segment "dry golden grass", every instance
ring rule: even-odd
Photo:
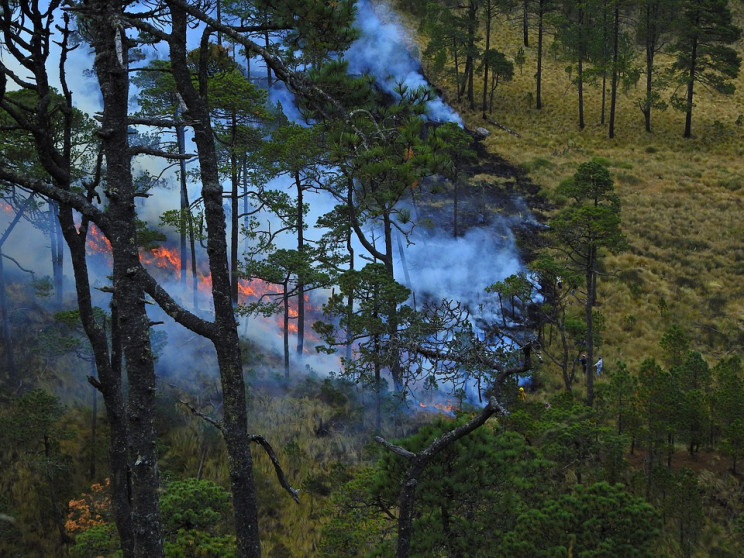
[[[744,74],[736,80],[737,94],[726,97],[697,88],[691,139],[683,139],[684,113],[669,109],[652,113],[652,134],[645,133],[643,117],[637,105],[644,83],[618,95],[615,139],[607,138],[607,125],[600,124],[601,87],[585,86],[585,130],[579,131],[576,91],[564,70],[569,63],[544,55],[543,110],[534,109],[536,48],[525,48],[526,63],[521,74],[515,66],[515,80],[499,85],[492,118],[522,135],[520,139],[482,121],[479,102],[474,112],[462,102],[455,102],[452,88],[440,83],[470,128],[484,126],[492,132],[486,141],[487,148],[514,164],[523,166],[549,199],[557,183],[574,173],[578,164],[597,157],[607,162],[622,202],[623,229],[631,244],[628,253],[606,256],[606,273],[599,287],[599,307],[607,322],[599,352],[610,367],[619,359],[633,365],[648,357],[660,357],[659,339],[669,325],[676,322],[685,328],[697,349],[712,363],[728,352],[740,350],[739,339],[744,319],[741,279],[744,272],[744,226],[740,220],[744,194],[744,127],[736,122],[744,113]],[[502,22],[494,31],[496,47],[512,58],[521,44],[520,28],[513,22]],[[739,23],[744,22],[741,8],[737,6]],[[605,118],[609,121],[609,90]],[[547,36],[546,50],[553,38]]]

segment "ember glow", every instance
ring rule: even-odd
[[[159,246],[149,250],[140,249],[140,260],[145,267],[160,279],[180,280],[181,268],[181,260],[179,251],[165,246]],[[268,283],[260,279],[255,278],[250,280],[240,280],[238,285],[239,303],[243,304],[257,301],[261,296],[274,300],[282,294],[282,286]],[[106,259],[107,263],[111,264],[111,244],[99,229],[91,224],[88,229],[87,240],[87,255],[101,257]],[[201,293],[211,293],[212,284],[211,275],[202,263],[197,269],[197,288]],[[288,328],[291,333],[297,333],[297,310],[296,297],[291,297],[289,310],[290,322]],[[309,296],[305,294],[305,305],[307,313],[314,311],[309,303]],[[187,271],[187,283],[191,285],[192,277],[189,264]],[[278,314],[276,322],[282,322],[282,317]]]
[[[453,414],[459,407],[457,403],[453,400],[454,401],[442,401],[425,403],[420,401],[418,404],[419,408],[429,411],[436,412],[441,412],[449,414]]]

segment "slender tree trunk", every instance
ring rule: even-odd
[[[543,9],[543,3],[541,0],[538,15],[538,34],[537,57],[536,86],[536,107],[538,110],[542,108],[541,87],[542,77],[542,65],[543,43],[543,18],[544,14]]]
[[[455,79],[457,98],[458,103],[460,101],[462,96],[462,92],[464,89],[464,82],[465,80],[463,76],[463,84],[461,87],[460,81],[459,62],[457,46],[457,41],[455,37],[453,37],[452,42],[453,60],[455,69],[455,73],[456,81]]]
[[[696,36],[692,43],[692,49],[690,59],[690,68],[687,86],[687,96],[686,111],[685,128],[683,136],[685,138],[691,138],[691,130],[692,114],[694,94],[694,85],[696,77],[697,53],[698,42]]]
[[[383,216],[384,237],[385,247],[385,259],[384,263],[388,274],[391,279],[394,279],[394,265],[391,216],[389,212],[385,212]],[[390,371],[393,379],[394,389],[396,394],[402,393],[403,387],[403,370],[400,361],[398,350],[390,359],[391,360]],[[397,335],[398,324],[397,309],[393,302],[388,309],[388,335],[391,339]]]
[[[179,223],[180,251],[180,283],[185,292],[187,276],[187,220],[191,221],[186,178],[186,163],[183,158],[179,160],[180,196],[180,211],[181,211]],[[177,124],[176,129],[177,147],[179,155],[185,155],[185,130],[183,125]],[[176,120],[180,120],[180,106],[175,111]]]
[[[458,225],[459,217],[458,213],[459,207],[459,186],[457,176],[455,176],[453,180],[453,237],[456,238],[460,236]]]
[[[602,12],[603,16],[602,31],[602,83],[601,106],[601,115],[600,122],[602,125],[605,123],[606,101],[607,61],[607,51],[606,47],[607,43],[607,0],[605,0]]]
[[[349,225],[346,232],[346,239],[347,251],[349,255],[349,270],[353,271],[355,268],[355,252],[353,244],[353,228]],[[346,306],[347,314],[347,318],[350,322],[353,316],[354,304],[353,290],[350,290],[347,300]],[[347,361],[350,361],[352,354],[352,334],[350,330],[347,334],[345,349],[345,356]],[[347,199],[346,201],[348,209],[353,207],[353,180],[349,178],[347,185]]]
[[[230,287],[231,297],[234,305],[238,305],[238,287],[239,279],[238,256],[239,232],[239,187],[238,164],[237,153],[235,152],[237,140],[237,125],[235,112],[233,113],[231,127],[230,161],[231,173],[231,223],[230,262],[231,282]]]
[[[18,375],[14,357],[14,349],[10,321],[10,313],[7,301],[7,294],[4,276],[4,266],[2,248],[11,233],[33,200],[35,195],[32,193],[16,211],[14,218],[8,225],[0,238],[0,315],[2,319],[3,339],[6,346],[6,362],[8,369],[8,381],[13,390],[19,389],[21,380]]]
[[[283,306],[283,339],[284,361],[284,365],[285,379],[289,379],[290,368],[289,349],[289,319],[290,321],[289,310],[288,283],[288,279],[286,279],[283,284],[283,294],[282,298]]]
[[[64,547],[72,542],[73,539],[67,534],[65,527],[65,518],[63,513],[59,506],[57,492],[57,483],[51,470],[53,466],[52,461],[52,452],[49,437],[45,434],[43,439],[44,443],[45,470],[46,474],[47,484],[52,511],[53,518],[57,528],[61,545]]]
[[[301,274],[298,278],[297,287],[297,342],[296,353],[301,356],[304,350],[305,300],[305,288],[304,279]],[[299,173],[296,173],[295,178],[297,189],[297,246],[299,254],[303,257],[305,249],[304,240],[304,215],[303,206],[304,202],[303,195],[304,193]]]
[[[579,118],[579,129],[582,130],[585,128],[584,113],[583,85],[583,70],[584,48],[584,10],[580,6],[578,13],[578,50],[577,73],[578,106]]]
[[[476,0],[470,0],[468,7],[468,45],[466,71],[469,71],[468,76],[467,97],[471,111],[475,109],[474,92],[475,54],[475,36],[478,23],[477,18],[477,11],[478,5]]]
[[[646,94],[643,111],[646,132],[651,134],[651,118],[653,86],[653,68],[656,45],[655,40],[657,35],[656,26],[656,19],[658,16],[658,8],[654,14],[651,3],[647,1],[646,6],[645,20],[646,26],[645,48],[646,64]]]
[[[609,131],[608,135],[611,140],[615,135],[615,124],[616,102],[617,91],[618,71],[619,31],[619,1],[615,0],[614,5],[613,45],[612,79],[611,84],[611,101],[610,114]]]
[[[374,379],[375,401],[375,431],[379,433],[381,430],[381,399],[382,395],[381,393],[382,389],[381,378],[381,367],[380,360],[378,357],[374,363]],[[381,347],[379,335],[375,333],[374,340],[374,345],[377,356],[381,351]]]
[[[240,345],[230,292],[230,279],[226,241],[226,223],[222,202],[222,189],[220,184],[216,150],[206,98],[206,68],[200,68],[199,82],[202,93],[197,92],[192,85],[192,78],[186,62],[186,39],[187,19],[185,13],[169,1],[173,33],[169,42],[175,81],[189,110],[199,157],[208,238],[207,249],[212,280],[212,295],[215,313],[214,330],[212,341],[216,350],[222,388],[224,408],[223,432],[229,457],[230,476],[233,499],[238,558],[260,558],[257,500],[250,447],[251,439],[247,428],[246,388],[243,375]]]
[[[523,43],[524,47],[529,47],[529,38],[528,40],[529,32],[529,0],[523,0],[522,22],[523,30]]]
[[[58,203],[53,200],[48,200],[50,212],[50,234],[52,258],[53,278],[55,297],[55,304],[58,309],[62,308],[63,302],[64,276],[63,272],[64,262],[64,246],[58,218],[59,208]]]
[[[486,14],[485,29],[486,33],[485,40],[485,52],[484,57],[486,57],[484,64],[483,94],[482,97],[482,109],[483,117],[486,118],[487,104],[487,96],[489,81],[489,66],[487,60],[488,53],[490,49],[491,28],[492,10],[492,0],[486,0]]]
[[[98,392],[94,387],[92,390],[91,413],[91,442],[89,476],[89,480],[93,481],[96,475],[97,439]],[[91,366],[91,377],[95,379],[97,375],[94,356],[92,354],[90,362]]]
[[[272,74],[271,67],[266,63],[267,77],[267,89],[270,89],[272,85]],[[264,46],[267,51],[270,51],[271,46],[270,35],[268,29],[264,35]]]
[[[5,347],[8,385],[14,390],[18,387],[19,381],[14,358],[14,350],[10,322],[10,317],[8,305],[4,273],[4,255],[0,246],[0,313],[2,317],[2,326],[3,340]]]

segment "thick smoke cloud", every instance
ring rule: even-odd
[[[377,3],[374,7],[369,0],[360,0],[357,4],[358,15],[356,25],[362,34],[351,46],[343,56],[349,63],[349,73],[354,74],[369,74],[375,77],[380,87],[393,95],[397,85],[402,84],[411,89],[429,86],[421,71],[421,65],[414,57],[408,47],[410,43],[397,15],[384,3]],[[440,99],[436,98],[428,103],[429,116],[433,121],[462,123],[460,116]]]
[[[373,5],[369,0],[358,0],[357,5],[357,17],[354,25],[360,32],[360,36],[342,56],[349,64],[348,72],[353,75],[369,74],[375,78],[378,86],[388,93],[395,95],[397,87],[402,84],[410,90],[430,85],[423,75],[420,63],[413,55],[410,47],[411,43],[397,15],[384,3],[378,2]],[[270,89],[270,99],[274,102],[280,102],[287,117],[301,124],[301,116],[294,105],[294,97],[280,81]],[[427,104],[428,115],[431,120],[439,122],[454,122],[462,126],[462,118],[440,98],[436,97]]]
[[[436,232],[420,228],[414,231],[409,247],[404,240],[405,261],[396,262],[397,280],[415,289],[418,297],[458,299],[472,309],[477,309],[485,298],[484,287],[522,269],[507,221],[503,221],[484,228],[472,228],[463,236],[456,239],[441,231]],[[380,87],[392,93],[400,82],[412,88],[428,85],[412,52],[403,27],[393,12],[383,4],[359,0],[357,24],[362,34],[345,55],[352,73],[369,73],[376,77]],[[158,365],[160,372],[170,376],[191,374],[195,365],[202,369],[200,373],[217,373],[211,349],[193,341],[193,334],[186,332],[153,306],[150,312],[154,320],[161,320],[165,323],[157,328],[165,331],[172,342],[165,346]],[[15,238],[24,238],[25,242],[14,242],[7,249],[27,262],[44,274],[51,274],[48,240],[26,225]],[[241,332],[265,349],[279,355],[283,349],[281,333],[274,320],[240,318]],[[178,189],[157,188],[155,195],[137,203],[141,218],[156,226],[163,210],[179,208]],[[310,348],[300,364],[293,350],[291,358],[296,368],[308,365],[322,373],[338,369],[337,359],[322,359]],[[459,116],[439,98],[428,104],[432,120],[462,122]],[[287,89],[272,90],[272,97],[281,100],[284,110],[290,118],[300,118]],[[190,285],[184,293],[176,277],[166,282],[168,291],[188,306],[192,296]],[[108,283],[109,266],[104,260],[90,264],[95,273],[94,284],[102,286]],[[309,222],[331,207],[331,200],[315,197],[310,201],[312,212]],[[189,191],[192,200],[198,196],[198,184],[192,184]],[[321,306],[323,294],[313,294],[313,306]],[[210,319],[208,304],[202,301],[200,308],[203,315]],[[96,304],[108,308],[108,297],[101,295]],[[0,213],[0,230],[4,230],[5,218]],[[367,262],[359,258],[355,265],[360,268]],[[276,188],[288,188],[280,178]],[[293,335],[289,347],[295,348],[296,340]],[[176,236],[170,230],[169,239],[174,243]],[[65,273],[70,276],[70,266],[66,261]],[[361,246],[356,246],[357,255],[364,252]],[[311,231],[317,238],[323,231]],[[30,250],[30,238],[37,247]]]
[[[434,235],[421,230],[414,232],[411,239],[415,244],[406,249],[405,257],[411,284],[416,293],[435,300],[450,299],[461,301],[469,308],[476,310],[486,297],[485,288],[490,285],[520,271],[522,267],[511,232],[504,223],[487,228],[471,228],[462,237],[455,238],[441,234]],[[403,283],[405,270],[401,269],[398,280]]]

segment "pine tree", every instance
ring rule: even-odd
[[[681,3],[675,27],[675,39],[669,47],[676,57],[670,70],[673,77],[685,92],[684,98],[675,94],[672,99],[673,106],[686,113],[684,137],[689,138],[692,134],[692,116],[694,104],[695,84],[698,83],[723,94],[733,94],[735,87],[731,80],[737,77],[742,59],[735,49],[728,46],[738,40],[742,31],[732,23],[732,16],[727,0],[686,0]]]
[[[594,309],[596,302],[596,286],[602,250],[615,252],[624,250],[626,242],[620,228],[620,202],[614,191],[613,182],[607,169],[596,161],[580,164],[573,178],[560,184],[556,192],[574,201],[551,221],[557,243],[556,248],[565,255],[567,266],[584,274],[586,292],[585,305],[586,335],[586,350],[589,367],[594,364]],[[587,403],[591,406],[594,396],[594,383],[593,370],[590,369],[587,378]]]

